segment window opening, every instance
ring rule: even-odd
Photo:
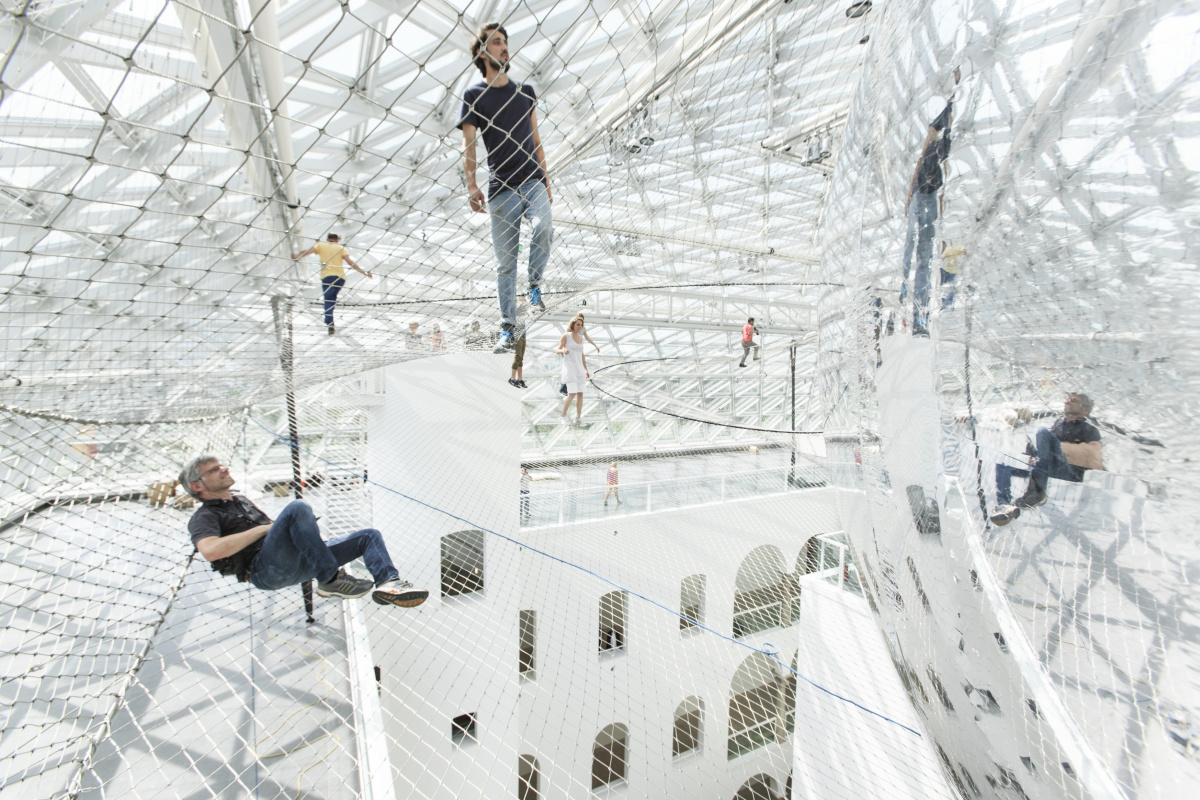
[[[524,754],[519,757],[518,772],[518,789],[517,794],[518,800],[540,800],[540,773],[537,759],[532,755]]]
[[[600,601],[599,624],[599,653],[620,651],[625,650],[626,632],[627,596],[623,589],[605,594]]]
[[[451,732],[452,742],[459,745],[477,741],[476,718],[476,712],[460,714],[452,719],[452,727]]]
[[[783,556],[775,546],[766,545],[749,552],[739,568],[735,583],[733,633],[734,637],[742,637],[777,627],[789,625],[791,620],[791,601],[794,594],[792,579],[782,571]]]
[[[592,790],[626,780],[628,730],[624,724],[616,723],[606,726],[598,735],[593,745]]]
[[[443,597],[453,597],[482,591],[484,587],[484,532],[476,530],[470,530],[452,533],[442,537],[441,544],[441,593]]]
[[[740,665],[731,682],[729,712],[729,729],[727,758],[731,760],[771,743],[784,741],[787,735],[786,682],[776,673],[774,662],[763,653],[753,653]]]
[[[687,576],[681,583],[680,616],[680,628],[681,632],[697,629],[697,623],[704,624],[704,611],[706,580],[706,576],[701,574]]]
[[[675,757],[700,750],[702,741],[703,701],[700,697],[687,697],[675,709],[672,754]]]
[[[537,614],[536,610],[521,610],[519,618],[520,651],[519,662],[520,677],[531,680],[536,678],[536,654]]]

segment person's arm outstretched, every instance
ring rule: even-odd
[[[567,336],[570,334],[564,334],[560,340],[559,344],[555,351],[558,354],[562,354],[564,355],[568,353],[566,346]]]
[[[353,261],[347,253],[343,249],[343,260],[358,272],[369,278],[373,278],[373,274],[363,270]]]
[[[315,247],[311,247],[303,252],[298,254],[292,254],[292,258],[295,260],[306,257],[312,255],[316,253],[316,248]]]
[[[585,329],[582,332],[585,339],[591,344],[595,347],[598,353],[600,352],[600,348],[595,343]]]
[[[478,185],[476,178],[477,165],[476,154],[476,143],[478,135],[478,129],[472,124],[464,123],[462,127],[464,142],[464,150],[463,163],[467,184],[470,206],[473,211],[480,213],[486,213],[486,197]]]
[[[538,129],[537,120],[536,109],[531,109],[530,118],[533,142],[535,149],[535,155],[543,173],[549,201],[552,203],[553,199],[550,183],[549,173]],[[464,133],[467,127],[464,126]]]
[[[257,526],[243,532],[224,536],[207,536],[196,543],[196,548],[207,561],[212,562],[233,555],[267,535],[271,528],[270,524]]]

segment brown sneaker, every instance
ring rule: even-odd
[[[1003,527],[1019,517],[1021,513],[1021,509],[1013,505],[1010,505],[1001,507],[998,512],[990,517],[991,523],[996,526]]]

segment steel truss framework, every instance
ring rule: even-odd
[[[774,134],[802,142],[804,120],[845,107],[873,15],[851,20],[838,3],[724,2],[415,2],[95,0],[71,4],[5,0],[0,25],[0,161],[3,165],[0,271],[9,333],[1,370],[23,384],[4,396],[11,405],[105,416],[182,415],[185,409],[225,410],[279,392],[280,380],[270,297],[282,294],[295,299],[299,385],[405,358],[397,316],[450,330],[449,347],[466,346],[458,332],[474,320],[493,327],[495,286],[486,217],[467,211],[456,116],[462,91],[479,77],[464,51],[471,30],[482,20],[504,21],[513,44],[513,75],[534,85],[555,188],[555,250],[545,289],[564,308],[581,289],[691,286],[695,300],[714,283],[811,281],[827,171],[760,142]],[[354,282],[342,296],[349,347],[323,341],[313,269],[287,257],[333,228],[378,280]]]

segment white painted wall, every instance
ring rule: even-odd
[[[590,790],[593,739],[605,725],[618,721],[630,726],[629,785],[606,794],[634,797],[698,797],[727,799],[751,776],[768,772],[782,788],[791,765],[791,747],[776,743],[728,762],[726,755],[731,678],[750,650],[701,630],[680,634],[678,616],[631,597],[626,654],[598,654],[599,598],[614,587],[593,576],[530,552],[521,562],[521,606],[538,610],[538,677],[522,686],[520,714],[525,751],[537,756],[543,771],[543,798],[585,798]],[[677,610],[682,579],[693,574],[706,574],[705,623],[727,636],[731,635],[735,577],[741,560],[754,548],[768,543],[781,549],[789,572],[793,571],[803,544],[813,535],[840,529],[831,490],[820,489],[722,504],[720,520],[739,519],[737,527],[713,528],[713,508],[700,507],[526,532],[527,544],[582,566]],[[704,699],[703,751],[673,760],[671,753],[674,708],[690,694]],[[768,630],[745,639],[749,645],[774,644],[788,663],[796,650],[796,628]]]
[[[390,366],[386,371],[386,402],[372,410],[368,430],[369,478],[410,495],[410,500],[373,486],[374,525],[382,530],[400,574],[431,593],[428,603],[414,610],[367,605],[373,661],[382,668],[383,713],[397,798],[515,797],[518,753],[518,620],[517,548],[490,535],[486,537],[485,588],[481,596],[440,598],[440,537],[461,530],[485,528],[508,537],[516,536],[519,465],[519,395],[503,380],[507,366],[490,354],[466,353]],[[479,741],[459,747],[451,742],[451,718],[465,712],[477,712]]]
[[[948,787],[929,739],[853,706],[801,680],[797,692],[797,729],[811,732],[795,752],[794,797],[855,800],[957,800],[957,794]],[[799,672],[819,684],[922,734],[921,723],[899,679],[877,623],[865,599],[812,576],[801,580],[803,601],[799,626]]]

